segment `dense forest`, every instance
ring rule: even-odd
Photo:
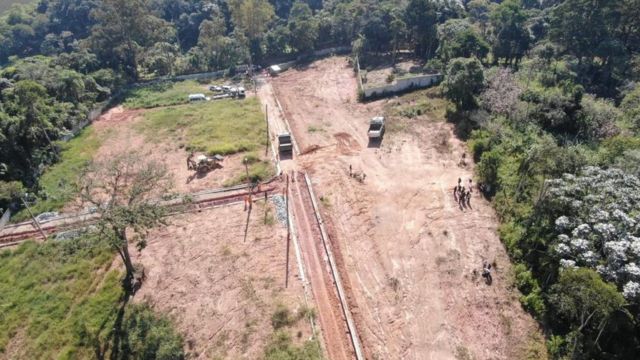
[[[39,175],[59,158],[59,140],[69,136],[94,107],[130,83],[161,76],[217,70],[233,71],[238,64],[263,64],[305,56],[313,50],[333,46],[352,46],[354,56],[364,59],[403,52],[422,60],[426,68],[443,72],[442,94],[453,103],[447,114],[461,137],[468,140],[477,165],[477,175],[501,220],[500,235],[516,266],[514,276],[523,306],[539,320],[546,332],[548,352],[555,358],[606,359],[635,359],[640,352],[640,82],[640,0],[325,0],[41,0],[32,5],[15,5],[1,16],[0,25],[0,208],[11,206],[27,191],[46,197],[38,186]]]

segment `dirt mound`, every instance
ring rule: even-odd
[[[343,132],[335,133],[334,137],[337,141],[337,148],[340,153],[344,155],[352,155],[356,153],[361,150],[361,147],[357,140],[347,133]]]
[[[318,150],[321,148],[319,145],[315,144],[310,146],[309,146],[302,150],[300,154],[300,155],[304,155],[316,152]]]

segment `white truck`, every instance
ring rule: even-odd
[[[376,116],[370,120],[368,132],[368,138],[371,140],[381,140],[385,131],[385,118],[382,116]]]

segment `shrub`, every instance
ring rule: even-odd
[[[295,320],[290,311],[284,304],[278,304],[276,309],[271,318],[271,323],[274,329],[278,330],[284,327],[290,326]]]

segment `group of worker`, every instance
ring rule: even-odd
[[[457,201],[461,208],[465,208],[467,207],[471,208],[470,199],[471,201],[471,195],[473,190],[472,181],[470,178],[466,187],[462,184],[462,180],[460,177],[456,186],[455,185],[453,191],[454,199]]]

